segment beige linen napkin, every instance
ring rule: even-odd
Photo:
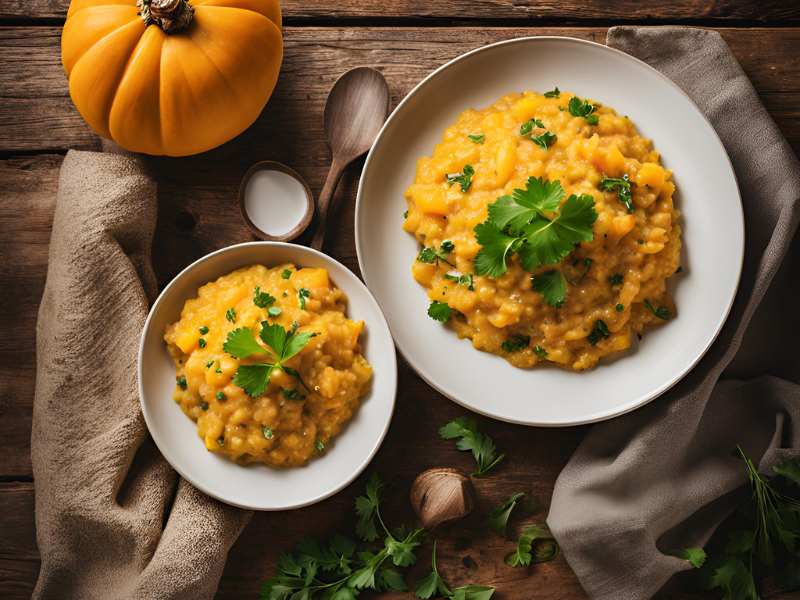
[[[643,60],[675,81],[694,101],[716,129],[732,161],[741,191],[746,223],[746,255],[740,286],[731,315],[714,345],[695,369],[673,389],[640,411],[594,426],[558,478],[548,521],[568,561],[592,599],[627,600],[650,598],[676,572],[690,568],[687,562],[664,553],[671,550],[704,544],[718,524],[730,513],[734,491],[745,483],[743,464],[732,452],[738,443],[764,470],[781,456],[797,456],[800,451],[800,358],[797,345],[800,328],[797,305],[800,277],[800,239],[793,240],[800,216],[800,165],[722,38],[716,32],[675,27],[653,28],[616,27],[609,31],[608,44]]]
[[[202,494],[175,474],[150,441],[139,406],[136,376],[136,362],[140,333],[156,288],[150,261],[150,248],[156,217],[156,188],[136,159],[125,155],[69,151],[62,165],[50,249],[48,274],[37,327],[37,375],[32,434],[32,454],[36,499],[37,539],[42,561],[34,598],[68,600],[156,598],[193,599],[210,598],[216,590],[227,552],[252,514],[222,504]]]

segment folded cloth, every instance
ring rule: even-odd
[[[136,362],[140,334],[157,286],[150,262],[150,249],[156,217],[156,187],[137,160],[127,155],[69,151],[62,165],[50,248],[48,273],[37,326],[37,370],[32,436],[32,457],[35,488],[37,537],[42,564],[33,598],[76,599],[211,598],[216,590],[227,553],[252,513],[227,506],[202,494],[176,475],[149,440],[138,401]]]
[[[796,306],[800,277],[800,237],[792,243],[800,216],[800,164],[759,100],[751,84],[718,32],[676,27],[641,28],[615,27],[608,32],[608,44],[646,62],[676,82],[692,99],[715,127],[733,163],[742,195],[746,227],[745,262],[735,304],[721,334],[701,362],[675,388],[643,409],[593,427],[557,480],[548,523],[589,597],[610,600],[649,599],[674,573],[691,568],[686,561],[666,554],[680,548],[703,545],[732,508],[733,492],[745,483],[744,464],[732,454],[738,443],[765,470],[780,457],[800,455],[800,356],[796,344],[800,326]]]

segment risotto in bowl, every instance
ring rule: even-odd
[[[139,355],[140,398],[147,426],[163,455],[182,476],[204,492],[230,504],[260,510],[279,510],[307,505],[335,493],[358,475],[376,452],[388,428],[394,406],[396,382],[396,364],[392,339],[378,304],[352,272],[328,256],[306,247],[274,242],[255,242],[224,248],[191,264],[164,289],[152,308],[144,328]]]

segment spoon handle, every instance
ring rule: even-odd
[[[312,240],[310,246],[317,250],[322,251],[324,244],[331,204],[337,186],[341,178],[347,163],[341,161],[334,157],[323,188],[318,198],[317,205],[318,223]]]

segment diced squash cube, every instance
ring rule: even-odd
[[[635,217],[631,214],[613,217],[612,225],[613,231],[616,236],[621,237],[630,232],[635,227]]]
[[[606,153],[603,160],[605,172],[609,175],[616,177],[622,175],[625,167],[625,158],[618,148],[616,146],[612,146]]]
[[[411,198],[419,210],[427,214],[446,215],[448,212],[445,190],[438,184],[412,184],[407,191],[407,196]]]
[[[646,185],[655,188],[660,188],[666,182],[666,172],[664,168],[657,164],[653,163],[643,163],[637,175],[636,182],[639,185]]]
[[[599,142],[599,135],[595,133],[581,144],[579,149],[582,157],[587,160],[595,161],[595,159],[598,155],[597,150]]]
[[[502,141],[498,147],[495,158],[496,180],[496,187],[504,186],[508,181],[513,173],[516,162],[516,153],[517,145],[515,140],[509,138]]]
[[[515,119],[523,122],[532,118],[544,100],[544,97],[530,96],[526,96],[515,103],[512,109],[512,113]]]
[[[303,287],[309,289],[329,288],[329,279],[327,270],[322,268],[301,268],[291,277],[297,287]]]
[[[416,281],[425,286],[430,286],[437,269],[436,265],[415,261],[412,266],[412,275]]]
[[[175,344],[186,354],[193,350],[197,343],[200,336],[197,332],[186,331],[176,335]]]

